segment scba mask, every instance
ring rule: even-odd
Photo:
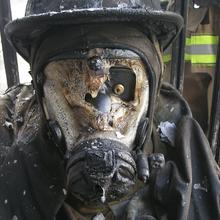
[[[76,51],[74,57],[70,58],[63,56],[54,59],[48,63],[44,70],[45,79],[43,88],[44,92],[43,106],[48,120],[56,121],[61,129],[64,137],[67,149],[67,157],[68,191],[75,197],[85,202],[102,202],[114,200],[126,194],[136,182],[137,170],[135,161],[132,152],[135,147],[135,140],[139,123],[147,114],[149,99],[149,84],[145,66],[139,56],[133,52],[128,50],[114,49],[102,49],[99,48],[86,51]]]

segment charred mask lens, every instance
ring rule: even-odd
[[[66,142],[68,159],[67,166],[69,193],[83,201],[91,202],[98,201],[109,201],[114,200],[126,194],[136,181],[136,165],[131,152],[133,148],[138,126],[141,120],[146,114],[148,109],[149,95],[149,90],[148,79],[145,67],[140,57],[136,54],[127,50],[105,49],[94,49],[87,51],[79,51],[74,55],[64,55],[60,57],[56,57],[48,63],[44,71],[45,76],[44,89],[44,107],[48,120],[56,121],[60,127],[63,133]]]

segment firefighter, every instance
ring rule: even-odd
[[[212,99],[212,95],[214,78],[216,61],[220,27],[218,22],[220,9],[218,3],[214,1],[193,1],[190,5],[189,12],[189,16],[187,28],[186,50],[185,61],[186,59],[185,72],[185,84],[184,95],[192,108],[193,114],[200,124],[205,132],[208,132]],[[193,88],[191,94],[188,92],[190,88]]]
[[[219,39],[219,32],[220,28],[218,20],[219,20],[219,3],[216,1],[197,0],[195,1],[189,1],[188,16],[186,31],[185,63],[185,72],[183,96],[185,97],[191,108],[194,117],[200,124],[204,132],[207,134],[209,130],[209,125],[214,79],[218,43]],[[170,50],[167,50],[164,56],[164,60],[167,65],[166,73],[165,74],[168,82],[170,73],[170,63],[171,59]]]
[[[161,86],[163,70],[162,52],[173,40],[182,28],[182,18],[177,14],[161,10],[159,1],[110,1],[106,0],[100,1],[87,0],[83,1],[55,0],[48,1],[30,0],[27,4],[26,17],[12,22],[6,28],[7,36],[19,54],[30,63],[33,86],[23,85],[12,88],[3,95],[0,102],[1,114],[1,125],[0,219],[49,219],[92,219],[96,220],[127,219],[218,219],[220,215],[219,210],[219,190],[218,167],[214,160],[208,143],[201,129],[192,116],[188,105],[179,93],[171,86],[167,84]]]

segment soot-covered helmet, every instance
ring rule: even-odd
[[[182,27],[183,21],[180,15],[171,12],[165,11],[161,9],[159,0],[78,0],[29,0],[27,4],[25,17],[13,21],[6,26],[6,33],[9,39],[20,55],[25,59],[30,62],[30,47],[33,41],[38,38],[43,36],[48,30],[58,25],[60,26],[110,22],[113,23],[133,23],[140,27],[141,30],[147,34],[150,33],[154,33],[164,49],[169,45],[181,29]]]

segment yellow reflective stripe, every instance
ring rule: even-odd
[[[186,38],[186,47],[195,46],[199,46],[196,52],[198,53],[198,49],[202,49],[199,47],[205,46],[203,47],[210,45],[218,45],[219,37],[217,36],[205,35],[201,35],[203,36],[192,36],[188,38]],[[216,63],[216,55],[214,54],[192,54],[185,53],[185,61],[189,61],[193,64],[197,64],[195,63],[202,64],[211,64]],[[165,63],[171,62],[172,58],[171,54],[167,54],[169,53],[163,55],[163,59]],[[203,51],[204,52],[206,52],[207,51]],[[193,50],[193,48],[191,49]],[[187,52],[189,52],[188,50]],[[193,51],[191,52],[193,53]]]
[[[170,62],[172,58],[171,59],[171,54],[165,54],[164,53],[163,58],[164,63],[166,63]]]
[[[200,36],[192,36],[188,38],[186,38],[186,46],[197,45],[207,44],[210,45],[217,45],[218,43],[219,37],[217,36],[204,35]]]
[[[190,47],[192,46],[192,52],[193,53],[193,51],[197,53],[196,54],[185,53],[185,61],[191,62],[193,64],[197,64],[195,63],[202,64],[209,64],[216,63],[216,55],[215,53],[211,54],[201,54],[202,52],[204,53],[206,53],[208,50],[205,49],[208,45],[216,45],[215,47],[217,46],[219,41],[219,37],[217,36],[205,35],[201,35],[203,36],[193,36],[186,38],[186,50],[188,49],[191,49]],[[163,55],[163,59],[165,63],[171,62],[172,58],[171,54],[167,53]],[[204,50],[203,52],[202,49],[203,48],[199,48],[202,46],[204,45]],[[200,46],[200,47],[198,47],[193,48],[193,46],[197,46],[195,45]],[[212,48],[214,52],[216,48]],[[200,51],[201,49],[201,53],[197,54]],[[189,51],[185,51],[188,52],[190,52]]]
[[[215,64],[216,62],[217,56],[215,55],[203,55],[199,54],[201,55],[195,54],[197,55],[193,54],[194,55],[190,54],[185,54],[185,61],[189,61],[193,64]]]

